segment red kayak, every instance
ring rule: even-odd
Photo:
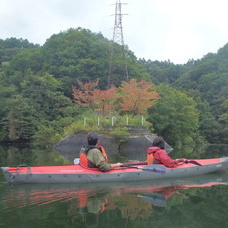
[[[222,157],[222,158],[187,160],[189,162],[180,164],[174,168],[168,168],[161,165],[125,165],[128,167],[119,167],[107,172],[102,172],[95,168],[85,168],[80,165],[43,166],[23,167],[1,167],[5,178],[7,182],[14,183],[77,183],[100,182],[132,181],[141,180],[155,180],[196,176],[215,172],[222,171],[228,169],[228,157]]]

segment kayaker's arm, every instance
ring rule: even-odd
[[[178,165],[178,161],[177,161],[173,159],[167,154],[165,150],[161,149],[159,150],[154,154],[154,158],[158,161],[162,163],[161,164],[165,165],[166,167],[170,167],[170,168],[174,167]]]
[[[108,171],[112,169],[121,165],[121,163],[111,164],[107,163],[101,153],[98,149],[93,149],[89,151],[87,155],[88,160],[90,160],[90,162],[94,163],[96,167],[100,169],[102,171]]]
[[[116,164],[111,164],[111,167],[114,168],[122,166],[122,163],[114,163]]]

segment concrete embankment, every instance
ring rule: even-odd
[[[118,156],[123,156],[133,160],[137,159],[146,160],[146,152],[147,148],[151,145],[156,135],[150,133],[147,127],[129,127],[128,131],[129,131],[130,135],[125,142],[119,142],[115,137],[100,135],[100,140],[99,138],[100,144],[104,146],[107,152],[110,159],[114,160],[118,158]],[[86,134],[70,134],[59,142],[54,146],[54,150],[63,155],[68,159],[72,160],[79,155],[80,150],[83,145],[87,145],[87,141]],[[169,152],[173,149],[168,145],[166,145],[167,152]]]

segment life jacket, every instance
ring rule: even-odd
[[[101,152],[103,156],[105,159],[106,163],[108,163],[108,157],[106,152],[103,146],[99,145],[97,145],[97,147]]]
[[[95,148],[101,151],[102,155],[105,159],[105,160],[108,164],[108,158],[105,150],[103,146],[99,145],[96,146],[90,146],[84,147],[84,145],[81,149],[80,154],[79,152],[80,161],[80,165],[81,165],[86,168],[97,168],[95,164],[88,160],[87,155],[88,151]]]
[[[154,156],[154,154],[161,148],[155,147],[149,147],[147,150],[147,163],[148,165],[153,164],[159,164],[160,162],[155,159]]]

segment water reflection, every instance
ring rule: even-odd
[[[186,178],[175,180],[152,181],[148,182],[124,183],[89,184],[73,185],[52,184],[48,185],[41,184],[17,185],[7,185],[1,197],[4,195],[5,200],[0,201],[5,203],[1,207],[6,209],[30,207],[28,208],[39,207],[57,202],[62,203],[68,202],[69,204],[68,213],[71,215],[78,214],[84,217],[88,214],[100,214],[107,210],[113,210],[118,208],[123,216],[127,213],[129,216],[138,217],[143,213],[144,218],[153,207],[166,207],[168,201],[173,195],[177,194],[183,189],[208,187],[216,185],[223,185],[228,183],[228,178],[227,174],[212,174],[191,178]]]
[[[0,165],[3,166],[16,166],[25,164],[29,166],[50,165],[55,165],[72,164],[72,161],[67,160],[64,156],[60,155],[55,152],[50,148],[42,149],[38,147],[35,147],[31,145],[25,145],[20,145],[0,146]]]

